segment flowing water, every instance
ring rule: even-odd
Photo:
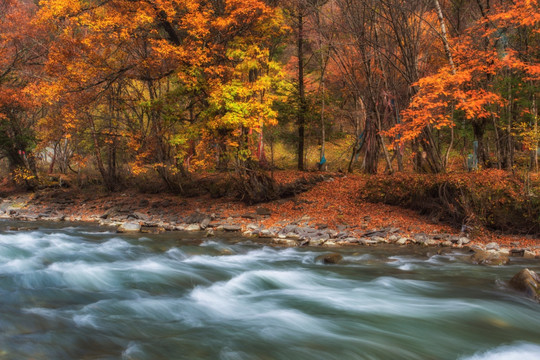
[[[237,238],[196,239],[200,235],[172,233],[152,236],[123,236],[94,227],[76,226],[65,228],[46,228],[24,232],[0,231],[0,359],[382,359],[540,359],[540,306],[507,288],[506,281],[524,266],[540,271],[540,263],[520,261],[505,267],[472,266],[464,262],[460,252],[434,256],[424,249],[360,248],[340,250],[345,260],[337,265],[325,265],[315,259],[329,249],[274,248]]]

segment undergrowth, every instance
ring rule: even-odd
[[[442,221],[458,226],[465,226],[469,229],[477,229],[487,228],[493,230],[499,230],[506,233],[529,234],[540,234],[540,180],[525,179],[507,172],[495,170],[486,170],[481,172],[469,173],[437,174],[439,175],[398,173],[393,175],[378,175],[369,177],[360,195],[360,199],[372,202],[396,205],[413,209]]]

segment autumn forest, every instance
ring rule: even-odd
[[[0,149],[5,177],[29,187],[42,183],[48,174],[63,174],[82,182],[96,181],[111,191],[131,182],[159,181],[166,188],[177,192],[194,173],[231,172],[242,174],[255,169],[294,168],[301,170],[336,170],[374,174],[405,172],[428,173],[464,172],[491,169],[535,173],[538,169],[538,103],[540,72],[540,13],[538,0],[41,0],[0,0]]]

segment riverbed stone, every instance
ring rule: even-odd
[[[406,237],[402,237],[398,239],[395,243],[398,245],[406,245],[409,239],[406,238]]]
[[[274,236],[275,234],[268,229],[262,229],[259,233],[259,237],[262,238],[269,238]]]
[[[452,247],[453,243],[451,241],[447,240],[443,241],[440,244],[441,246],[446,247]]]
[[[319,261],[323,263],[324,264],[337,264],[343,260],[343,256],[341,254],[337,253],[332,253],[330,254],[326,254],[320,255],[315,258],[315,261]]]
[[[499,248],[499,244],[495,242],[491,242],[487,244],[486,243],[485,248],[487,250],[498,250]]]
[[[535,272],[525,268],[519,272],[510,280],[509,285],[513,288],[517,290],[525,293],[530,298],[540,302],[540,276]]]
[[[128,223],[123,223],[117,228],[117,232],[120,233],[127,233],[140,232],[141,228],[141,226],[139,223],[131,222],[126,222]]]
[[[492,251],[478,250],[470,257],[470,261],[474,264],[491,265],[504,265],[509,263],[509,256],[497,251]]]
[[[205,220],[205,218],[208,216],[199,212],[194,212],[185,218],[184,221],[187,224],[198,224]]]
[[[377,243],[377,241],[369,238],[360,238],[359,240],[358,238],[358,243],[361,245],[369,246],[378,244]]]
[[[197,231],[201,230],[200,225],[201,224],[195,223],[193,224],[189,224],[183,229],[186,231]]]
[[[371,236],[371,240],[375,241],[377,243],[387,243],[387,241],[384,237],[378,236],[373,236],[372,238]]]
[[[272,243],[273,243],[277,245],[282,245],[291,247],[295,247],[298,246],[298,242],[294,240],[290,239],[274,238],[272,239]]]
[[[427,238],[422,242],[423,246],[435,246],[439,244],[440,243],[436,240],[431,238]]]
[[[324,239],[309,239],[308,242],[309,246],[322,246],[326,240]]]
[[[339,245],[336,241],[332,240],[327,240],[327,242],[326,240],[322,246],[325,247],[338,247]]]
[[[223,228],[225,231],[232,232],[236,232],[241,231],[241,226],[237,225],[224,225]]]
[[[206,217],[201,221],[200,226],[200,228],[204,230],[208,227],[211,221],[211,219],[210,217]]]

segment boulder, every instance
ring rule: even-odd
[[[504,265],[509,263],[509,259],[508,255],[502,253],[497,251],[490,251],[478,250],[471,256],[470,260],[473,264],[492,265]]]
[[[117,228],[117,232],[120,233],[125,233],[140,232],[141,228],[141,225],[138,223],[130,222],[126,222],[128,223],[123,223]]]
[[[275,234],[270,231],[271,230],[266,229],[262,229],[259,233],[259,237],[264,238],[269,238],[274,236]]]
[[[540,276],[535,272],[525,268],[519,272],[510,280],[509,285],[516,290],[523,292],[525,292],[527,296],[537,301],[540,301]]]
[[[205,229],[207,228],[210,223],[211,219],[210,217],[206,217],[201,221],[200,226],[200,228],[204,230]]]
[[[308,242],[309,246],[322,246],[326,240],[322,239],[309,239]]]
[[[185,218],[184,221],[187,224],[198,224],[204,221],[207,216],[207,215],[197,212],[195,212]]]
[[[406,237],[402,237],[398,239],[395,243],[398,245],[403,245],[407,244],[408,240]]]
[[[340,245],[335,241],[331,240],[327,240],[327,242],[326,240],[322,246],[327,247],[337,247]]]
[[[273,238],[271,242],[277,245],[282,245],[292,247],[298,246],[298,245],[297,241],[290,239]]]
[[[187,225],[184,229],[186,231],[197,231],[201,230],[200,225],[197,223],[193,224],[191,224]]]
[[[225,231],[232,232],[237,232],[241,230],[241,226],[235,225],[224,225],[223,228]]]
[[[343,258],[341,254],[336,253],[332,253],[330,254],[326,254],[317,256],[315,259],[315,261],[320,261],[324,263],[325,264],[336,264],[340,262]]]

